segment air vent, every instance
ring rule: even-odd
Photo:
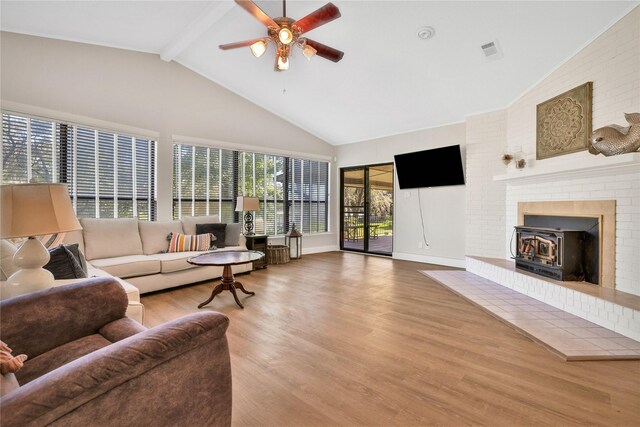
[[[489,61],[496,60],[502,58],[503,54],[497,39],[495,40],[484,44],[480,46],[484,54],[485,59]]]

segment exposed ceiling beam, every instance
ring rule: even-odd
[[[224,17],[236,4],[232,1],[215,1],[210,4],[201,15],[188,25],[159,53],[162,60],[169,62],[173,60],[196,40]]]

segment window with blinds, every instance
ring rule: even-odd
[[[228,150],[186,145],[174,145],[173,198],[173,215],[177,220],[183,216],[219,215],[222,222],[232,222],[236,221],[234,184],[237,180],[236,152]]]
[[[283,156],[181,144],[174,144],[174,202],[173,217],[178,219],[185,215],[220,215],[221,222],[237,222],[241,219],[235,211],[235,203],[238,195],[257,196],[260,201],[260,209],[255,213],[254,224],[256,234],[281,235],[289,231],[293,223],[304,233],[328,232],[328,162],[288,158]]]
[[[290,216],[290,223],[295,223],[303,233],[318,233],[327,231],[328,206],[328,162],[297,159],[290,159],[289,183]]]
[[[71,124],[7,113],[2,113],[3,136],[2,141],[2,183],[53,182],[67,183],[75,210],[79,217],[101,217],[105,218],[134,217],[145,220],[154,220],[156,216],[156,142],[152,140]]]
[[[284,174],[286,158],[279,156],[248,152],[238,152],[239,167],[239,178],[237,190],[237,195],[258,196],[260,209],[255,214],[254,221],[255,233],[271,235],[284,234],[287,230],[285,226],[285,185]]]

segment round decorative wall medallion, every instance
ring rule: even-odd
[[[571,98],[562,98],[554,102],[547,111],[547,113],[542,119],[541,128],[543,145],[548,149],[552,151],[556,151],[571,145],[575,140],[581,129],[583,120],[583,113],[581,105],[575,100]]]

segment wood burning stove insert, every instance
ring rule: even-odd
[[[597,284],[598,282],[597,268],[593,253],[593,246],[589,234],[583,230],[559,229],[525,226],[515,226],[516,252],[514,257],[517,268],[557,280],[566,281],[586,281]]]

